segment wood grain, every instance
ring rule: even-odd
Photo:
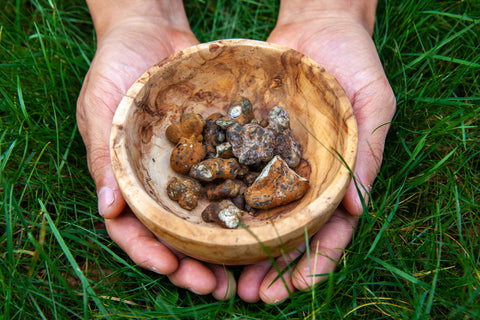
[[[233,39],[202,44],[179,52],[155,65],[133,84],[116,111],[111,132],[111,152],[112,164],[117,180],[127,202],[139,219],[162,240],[174,248],[188,255],[204,261],[222,264],[249,264],[294,248],[305,240],[305,232],[312,236],[326,222],[342,199],[351,178],[349,170],[354,168],[357,150],[357,125],[351,106],[342,88],[330,74],[309,58],[294,50],[273,44],[250,40]],[[300,168],[309,174],[310,188],[302,199],[286,206],[262,212],[256,217],[247,216],[242,219],[243,226],[230,230],[202,221],[201,212],[209,203],[203,199],[193,212],[182,209],[166,195],[166,183],[176,174],[169,168],[169,158],[173,145],[165,138],[165,128],[186,112],[197,112],[205,117],[216,112],[224,112],[232,100],[239,95],[251,100],[256,118],[264,118],[274,106],[281,105],[288,111],[294,136],[302,146],[304,160]]]

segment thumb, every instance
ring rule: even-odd
[[[89,167],[96,185],[98,200],[98,208],[99,214],[105,218],[115,218],[120,214],[126,205],[125,201],[114,176],[110,161],[110,156],[109,151],[100,151],[100,155],[95,154],[98,151],[93,151],[92,160],[89,160]]]
[[[394,115],[396,106],[395,97],[390,86],[386,78],[370,88],[364,88],[363,96],[359,95],[352,102],[358,125],[358,148],[357,159],[353,178],[344,197],[343,202],[345,209],[353,215],[361,215],[363,211],[363,207],[367,205],[370,191],[373,183],[379,171],[382,160],[386,136],[389,130],[390,122]]]
[[[81,91],[77,104],[77,121],[79,126],[79,130],[86,146],[87,154],[88,167],[96,186],[98,201],[98,208],[99,214],[105,218],[114,218],[120,214],[124,208],[126,204],[115,178],[111,164],[110,155],[109,143],[111,124],[113,119],[114,111],[107,106],[112,105],[117,106],[116,101],[108,102],[115,99],[110,95],[110,99],[105,99],[109,95],[103,95],[104,99],[100,98],[101,94],[95,94],[96,89],[90,90],[88,78],[88,74]]]

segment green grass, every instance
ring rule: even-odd
[[[168,279],[137,267],[108,237],[97,213],[94,186],[86,167],[85,150],[75,123],[75,102],[95,47],[93,27],[84,1],[7,1],[0,15],[0,314],[6,319],[145,318],[212,319],[234,318],[249,319],[381,318],[412,319],[474,319],[480,317],[480,192],[480,3],[476,1],[380,1],[374,37],[384,66],[397,97],[398,107],[387,142],[384,163],[374,187],[368,215],[362,217],[357,233],[335,273],[312,292],[297,293],[281,305],[245,304],[238,298],[219,303],[210,296],[198,296],[171,285]],[[276,1],[185,1],[191,24],[200,41],[239,37],[264,40],[275,24],[278,5]]]

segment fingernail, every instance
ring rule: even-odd
[[[195,294],[199,295],[203,295],[202,294],[190,287],[185,288]]]
[[[151,271],[156,273],[160,273],[156,267],[152,266],[149,266],[145,268]]]
[[[359,197],[357,199],[360,210],[363,211],[362,197],[366,207],[368,204],[369,198],[369,194],[371,190],[371,186],[369,185],[365,187],[362,187],[360,191],[361,193],[362,198],[361,199],[359,194]]]
[[[107,187],[102,187],[98,193],[98,206],[99,214],[103,217],[106,210],[110,207],[111,207],[115,200],[115,197],[113,192],[111,188]]]

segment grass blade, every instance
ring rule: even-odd
[[[48,224],[51,230],[62,250],[73,269],[74,272],[80,280],[82,285],[82,288],[84,292],[83,299],[84,297],[84,313],[86,316],[89,312],[88,307],[88,297],[91,297],[94,302],[101,313],[103,315],[108,319],[111,319],[108,315],[107,311],[104,306],[95,293],[88,280],[83,273],[80,268],[63,239],[53,220],[51,218],[45,206],[41,200],[38,201],[43,211],[48,222]]]
[[[412,275],[384,261],[372,256],[370,256],[371,261],[372,260],[383,267],[388,271],[398,276],[404,280],[413,284],[414,285],[420,285],[424,287],[428,287],[428,284],[424,283],[423,281],[419,280]]]

